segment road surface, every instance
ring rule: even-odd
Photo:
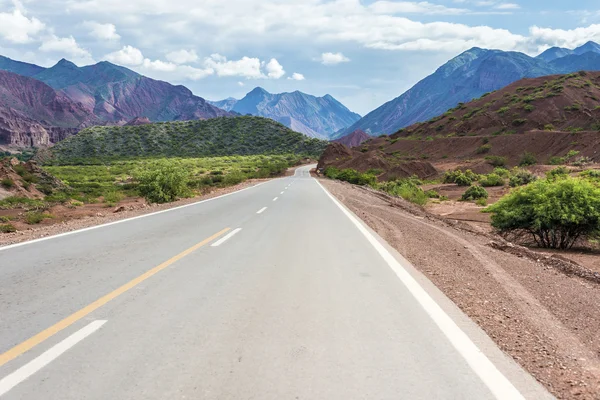
[[[229,195],[196,204],[79,232],[0,249],[0,398],[5,399],[485,399],[552,398],[530,376],[496,348],[489,338],[400,256],[328,194],[303,166],[291,177],[277,179]]]

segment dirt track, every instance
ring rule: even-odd
[[[600,284],[565,274],[544,261],[544,256],[540,254],[540,260],[533,260],[521,254],[512,254],[490,247],[491,238],[483,234],[479,235],[458,223],[447,222],[401,200],[390,201],[366,190],[344,183],[327,180],[320,180],[330,191],[409,260],[488,333],[501,349],[511,356],[559,398],[570,399],[600,399],[600,319],[597,314],[600,301]]]

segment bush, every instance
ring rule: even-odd
[[[125,197],[122,193],[118,192],[115,190],[111,190],[106,192],[103,195],[104,202],[107,203],[115,205]]]
[[[563,166],[561,166],[551,170],[546,173],[547,178],[551,179],[555,179],[560,177],[564,177],[568,176],[569,172],[570,172],[569,169]]]
[[[580,175],[583,177],[585,177],[591,179],[596,179],[600,178],[600,170],[585,170],[587,171],[583,171]]]
[[[492,213],[492,225],[502,233],[509,233],[519,237],[528,236],[532,237],[537,245],[545,248],[568,249],[572,247],[578,239],[596,235],[600,229],[600,189],[585,179],[566,177],[562,179],[551,180],[547,179],[541,180],[512,192],[485,210]]]
[[[548,160],[549,165],[559,165],[564,164],[566,163],[566,159],[563,157],[553,156]]]
[[[482,176],[479,180],[480,185],[484,187],[503,186],[504,186],[505,182],[503,178],[496,174],[492,173],[487,175]]]
[[[53,218],[53,216],[52,215],[34,211],[25,214],[25,221],[26,223],[31,225],[38,224],[44,220],[45,219],[49,218]]]
[[[153,167],[151,167],[147,170],[141,171],[136,174],[136,179],[139,183],[138,188],[140,194],[148,201],[152,203],[162,203],[174,201],[181,197],[189,196],[188,182],[189,180],[189,174],[184,168],[170,161],[165,160],[159,162]],[[218,177],[222,177],[219,175],[214,175],[213,180]]]
[[[486,159],[490,165],[491,165],[495,167],[502,167],[506,166],[507,162],[507,158],[506,157],[498,156],[487,156]]]
[[[533,154],[529,152],[525,152],[522,156],[520,162],[519,161],[519,166],[530,166],[535,165],[537,164],[537,160],[534,154]]]
[[[236,185],[246,180],[246,176],[240,171],[235,170],[229,173],[224,177],[223,184],[227,186],[231,186]]]
[[[469,186],[473,183],[474,179],[471,178],[467,175],[463,173],[461,173],[455,177],[455,183],[459,186]]]
[[[363,186],[366,185],[374,186],[377,184],[377,180],[376,176],[368,173],[361,173],[353,169],[348,169],[340,170],[334,167],[327,167],[324,172],[325,176],[331,179],[336,179],[354,184]]]
[[[496,167],[495,169],[494,167],[493,173],[503,178],[509,178],[510,174],[510,172],[508,169],[501,167]]]
[[[402,180],[392,181],[382,183],[379,188],[379,189],[388,193],[394,196],[400,197],[410,202],[420,205],[425,205],[429,198],[425,192],[410,179],[406,179]]]
[[[467,186],[471,185],[474,181],[478,179],[478,176],[470,170],[467,170],[464,172],[460,170],[454,170],[452,171],[446,171],[444,178],[444,183],[455,183],[461,186]]]
[[[437,191],[433,190],[429,190],[425,192],[425,193],[428,198],[433,198],[438,199],[440,198],[440,194]]]
[[[15,184],[13,180],[9,178],[5,178],[0,181],[0,185],[5,188],[8,189],[9,189],[15,186]]]
[[[475,201],[476,205],[484,207],[487,206],[488,203],[486,198],[481,198]]]
[[[484,154],[489,152],[492,148],[491,144],[485,144],[481,146],[476,150],[476,154]]]
[[[530,172],[526,170],[520,169],[516,169],[511,175],[509,181],[509,185],[512,187],[516,187],[526,185],[533,182],[538,178]]]
[[[16,232],[16,228],[11,224],[0,224],[0,233],[9,233]]]
[[[483,199],[487,199],[489,195],[488,196],[488,192],[481,186],[471,185],[462,196],[461,200],[465,201]]]

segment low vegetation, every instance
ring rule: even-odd
[[[242,155],[296,154],[318,158],[327,145],[326,141],[306,137],[302,134],[291,130],[278,122],[260,117],[242,116],[240,117],[225,117],[206,120],[182,121],[158,123],[138,126],[97,126],[86,129],[54,146],[46,158],[40,154],[39,158],[45,162],[54,165],[74,165],[97,164],[101,161],[107,161],[125,158],[154,157],[204,157]]]
[[[485,210],[492,213],[492,225],[502,233],[518,240],[522,240],[529,236],[539,247],[559,249],[570,249],[578,240],[594,238],[600,233],[600,188],[588,180],[581,178],[574,178],[561,174],[554,174],[546,179],[542,179],[513,191]]]

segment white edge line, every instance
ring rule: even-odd
[[[267,211],[267,207],[263,207],[263,208],[257,211],[257,214],[262,214],[266,209]]]
[[[242,228],[239,228],[235,229],[222,238],[212,244],[211,247],[217,247],[219,246],[229,239],[242,230]]]
[[[4,395],[13,388],[43,368],[78,343],[102,327],[108,321],[104,320],[98,320],[92,322],[83,328],[68,337],[18,369],[0,380],[0,396]]]
[[[283,191],[279,194],[282,195],[284,194],[284,191]]]
[[[240,193],[247,190],[252,189],[267,183],[271,181],[266,181],[240,190],[197,202],[176,207],[151,213],[129,218],[108,223],[89,227],[77,230],[67,232],[47,237],[40,238],[32,240],[0,247],[0,252],[6,250],[40,242],[57,238],[71,235],[118,224],[156,215],[181,209],[197,205],[226,197],[232,195]],[[280,177],[275,179],[281,179]]]
[[[274,202],[278,200],[278,197],[275,197],[273,200]]]
[[[487,357],[443,310],[419,284],[401,265],[395,257],[365,228],[363,224],[332,195],[317,180],[313,178],[316,182],[331,199],[353,223],[377,251],[427,313],[442,332],[497,399],[524,399],[523,395],[512,384],[496,367]]]

